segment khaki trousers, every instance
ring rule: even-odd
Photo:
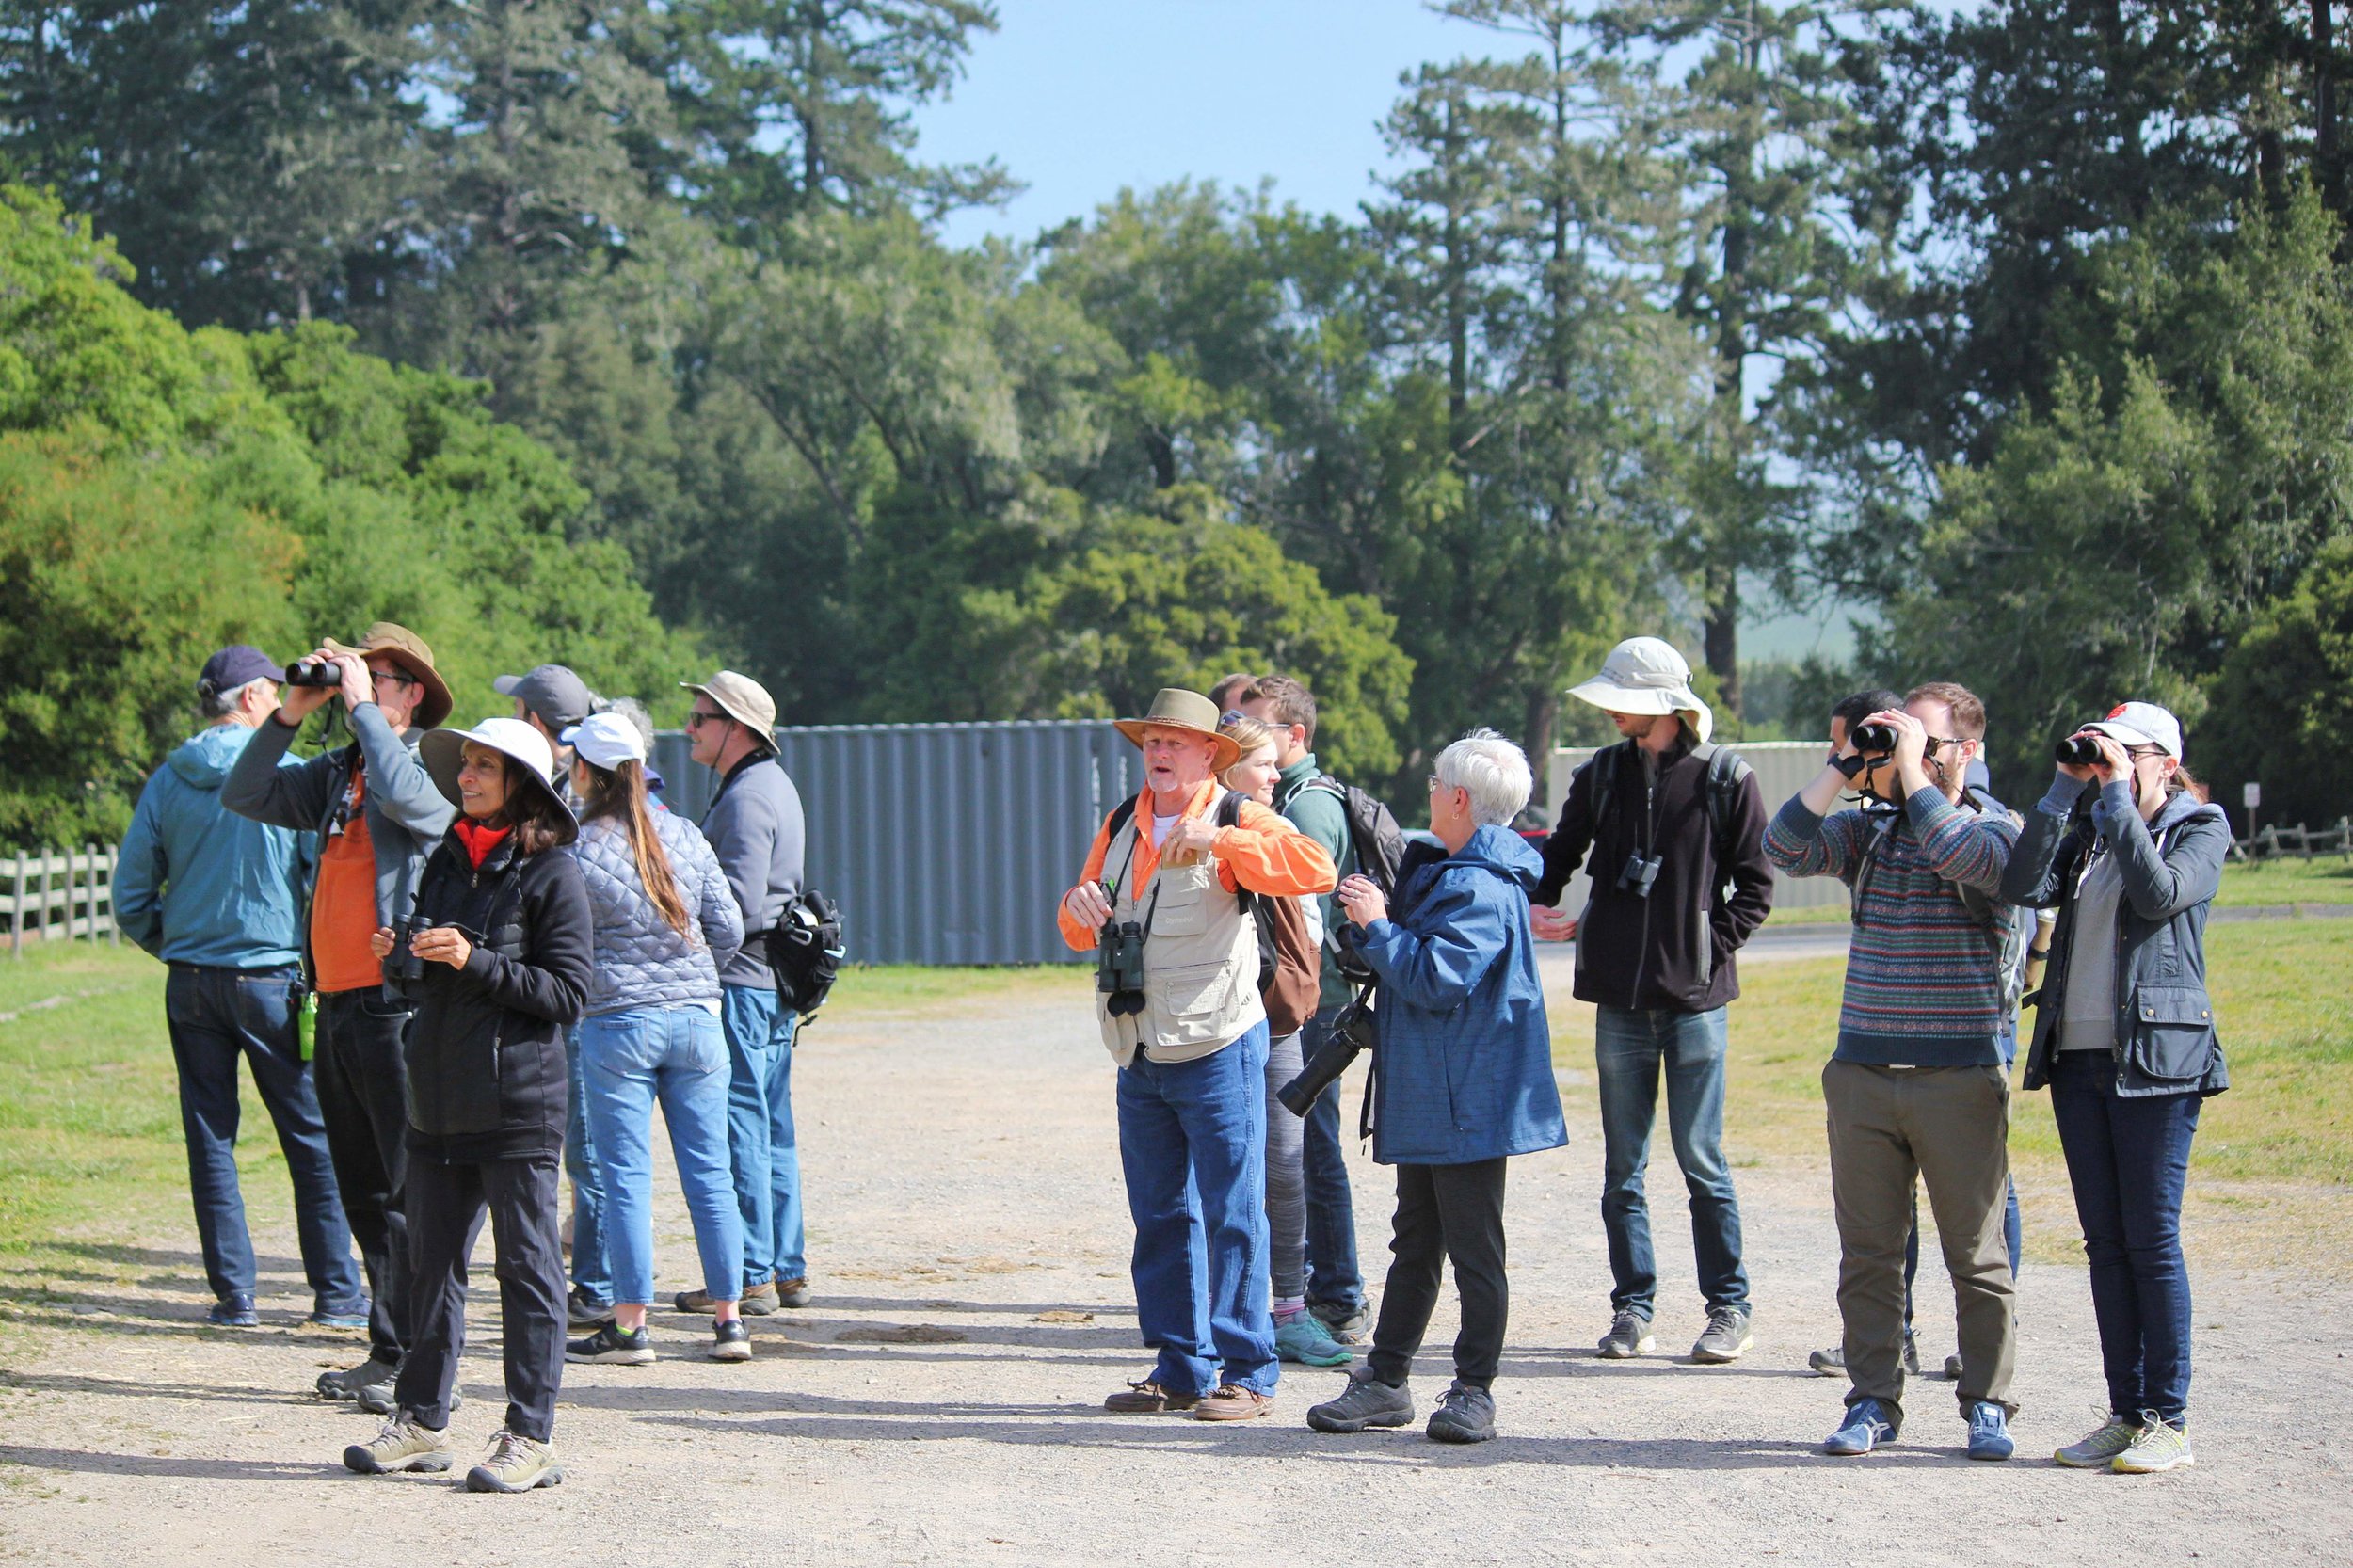
[[[1992,1400],[2015,1413],[2007,1396],[2015,1363],[2014,1287],[2004,1238],[2009,1086],[1998,1066],[1893,1068],[1834,1060],[1823,1071],[1834,1205],[1842,1248],[1838,1290],[1850,1402],[1865,1397],[1879,1400],[1900,1431],[1905,1256],[1915,1178],[1925,1184],[1954,1290],[1962,1371],[1957,1393],[1964,1415],[1978,1400]]]

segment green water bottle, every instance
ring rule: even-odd
[[[316,992],[305,990],[297,1015],[298,1040],[300,1060],[307,1063],[313,1059],[316,1016],[318,1008]]]

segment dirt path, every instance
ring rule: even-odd
[[[1904,1446],[1861,1462],[1815,1455],[1841,1388],[1801,1371],[1807,1350],[1833,1339],[1834,1238],[1818,1171],[1741,1172],[1760,1343],[1743,1364],[1708,1369],[1679,1359],[1699,1326],[1686,1234],[1670,1212],[1661,1223],[1661,1357],[1603,1365],[1587,1349],[1606,1321],[1607,1273],[1595,1208],[1597,1136],[1580,1125],[1571,1149],[1517,1163],[1511,1196],[1514,1301],[1497,1443],[1443,1450],[1415,1432],[1330,1439],[1304,1428],[1304,1408],[1337,1384],[1333,1374],[1287,1372],[1275,1418],[1241,1427],[1099,1415],[1096,1401],[1147,1364],[1134,1341],[1108,1067],[1077,993],[970,1023],[941,1014],[826,1023],[798,1065],[818,1305],[756,1324],[758,1360],[738,1368],[700,1360],[701,1322],[657,1314],[665,1359],[648,1368],[571,1368],[556,1435],[570,1479],[529,1498],[472,1497],[439,1479],[348,1477],[335,1458],[370,1422],[291,1392],[356,1354],[354,1338],[301,1329],[290,1234],[264,1235],[267,1329],[238,1335],[200,1328],[204,1293],[188,1236],[148,1238],[147,1268],[129,1294],[57,1280],[51,1297],[8,1305],[0,1378],[0,1552],[46,1562],[424,1564],[1093,1563],[1223,1557],[1261,1564],[1701,1561],[2072,1563],[2137,1553],[2270,1565],[2343,1560],[2353,1532],[2353,1369],[2341,1334],[2353,1295],[2290,1278],[2200,1272],[2196,1472],[2151,1480],[1961,1461],[1949,1384],[1918,1387]],[[2041,1266],[2022,1281],[2021,1447],[2035,1455],[2081,1433],[2101,1400],[2083,1271]],[[499,1423],[495,1323],[478,1295],[456,1432],[470,1454]],[[692,1240],[665,1173],[659,1245],[664,1291],[691,1283]],[[1369,1264],[1385,1256],[1385,1175],[1358,1166],[1359,1213]],[[1942,1355],[1950,1316],[1933,1263],[1923,1274],[1925,1343]],[[1425,1403],[1446,1376],[1437,1357],[1416,1382]],[[1450,1303],[1431,1341],[1451,1339]]]

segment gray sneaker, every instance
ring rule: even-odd
[[[438,1473],[449,1470],[455,1459],[447,1445],[445,1432],[429,1429],[403,1416],[387,1420],[375,1438],[366,1443],[347,1446],[342,1461],[353,1472],[367,1474],[416,1471]]]
[[[1597,1345],[1597,1354],[1604,1359],[1627,1359],[1652,1352],[1655,1347],[1650,1320],[1627,1308],[1615,1314],[1611,1328]]]
[[[565,1477],[550,1445],[503,1430],[495,1435],[489,1456],[468,1472],[463,1485],[471,1492],[518,1493],[560,1484]]]
[[[1846,1375],[1843,1345],[1810,1352],[1807,1363],[1810,1369],[1824,1377],[1838,1377]],[[1916,1338],[1912,1331],[1907,1330],[1903,1341],[1902,1365],[1907,1376],[1919,1377],[1921,1373]]]
[[[2130,1448],[2141,1433],[2141,1422],[2111,1412],[2100,1427],[2077,1442],[2057,1449],[2053,1456],[2061,1466],[2088,1469],[2108,1468],[2111,1461]]]
[[[1693,1361],[1704,1364],[1726,1364],[1737,1360],[1753,1346],[1750,1311],[1745,1308],[1725,1306],[1710,1309],[1706,1328],[1695,1342],[1691,1353]]]
[[[1426,1434],[1434,1441],[1469,1445],[1492,1439],[1495,1435],[1495,1404],[1489,1392],[1466,1386],[1458,1380],[1452,1384],[1427,1423]]]
[[[314,1389],[319,1398],[345,1402],[361,1400],[365,1392],[377,1390],[387,1396],[397,1376],[398,1366],[372,1358],[345,1370],[322,1373],[315,1381]],[[386,1404],[377,1414],[390,1414],[390,1405]]]
[[[1307,1413],[1307,1423],[1317,1431],[1338,1433],[1356,1433],[1369,1427],[1396,1428],[1411,1423],[1415,1411],[1409,1388],[1403,1385],[1390,1385],[1375,1377],[1369,1367],[1361,1367],[1350,1375],[1345,1390],[1337,1399],[1311,1407]]]
[[[2141,1413],[2142,1427],[2130,1445],[2110,1462],[2110,1468],[2119,1474],[2153,1474],[2194,1466],[2195,1463],[2186,1434],[2185,1420],[2172,1424],[2151,1412]]]
[[[1310,1304],[1308,1311],[1325,1324],[1333,1339],[1345,1346],[1362,1343],[1373,1321],[1372,1308],[1369,1300],[1361,1300],[1355,1308],[1348,1311],[1331,1304]]]

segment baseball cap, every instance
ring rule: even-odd
[[[2184,757],[2180,721],[2169,711],[2153,703],[2131,701],[2118,705],[2102,719],[2087,725],[2084,728],[2104,733],[2126,746],[2154,745],[2178,760]]]
[[[206,661],[200,671],[198,682],[200,696],[210,696],[235,690],[255,680],[265,678],[282,683],[286,678],[282,667],[270,660],[256,648],[241,644],[228,646],[218,650]]]
[[[497,693],[518,698],[552,729],[560,730],[588,717],[595,708],[594,698],[584,681],[567,666],[546,663],[520,676],[502,675],[492,682]]]
[[[598,713],[560,732],[560,743],[574,749],[577,755],[596,767],[610,770],[625,760],[646,761],[647,751],[641,732],[625,717],[615,712]]]

